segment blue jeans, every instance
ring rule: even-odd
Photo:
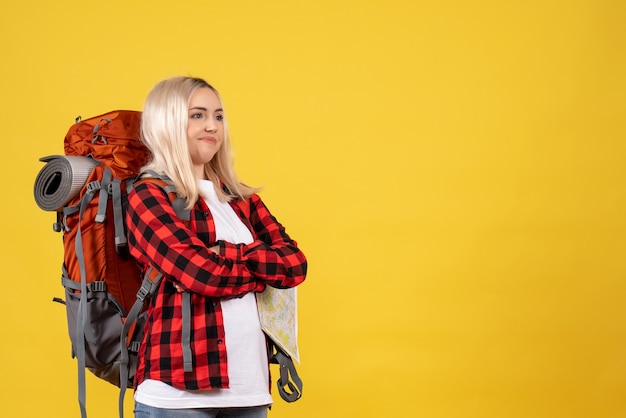
[[[241,418],[267,418],[268,406],[243,407],[221,408],[176,409],[164,409],[149,406],[136,402],[135,405],[135,418],[216,418],[220,417]]]

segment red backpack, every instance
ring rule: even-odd
[[[53,226],[54,230],[63,233],[64,259],[62,270],[62,283],[65,289],[65,301],[58,298],[53,299],[66,305],[69,332],[73,353],[78,360],[79,384],[79,401],[82,417],[86,417],[85,396],[85,367],[101,378],[122,388],[132,387],[136,355],[143,329],[141,315],[136,326],[127,326],[130,337],[126,343],[131,357],[126,358],[120,343],[120,337],[128,314],[137,300],[143,276],[135,260],[128,254],[124,219],[128,193],[131,189],[141,167],[147,162],[149,151],[139,140],[141,113],[136,111],[115,111],[84,120],[78,119],[69,129],[64,142],[65,155],[58,155],[41,158],[46,163],[35,180],[35,200],[42,210],[57,211],[57,221]],[[119,412],[123,413],[122,398]]]

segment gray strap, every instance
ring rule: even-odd
[[[70,279],[65,264],[63,264],[62,269],[62,286],[65,288],[69,288],[76,291],[81,289],[81,287],[80,283],[78,283]]]
[[[286,354],[277,347],[273,347],[276,348],[276,353],[274,356],[274,360],[279,364],[280,376],[277,382],[278,391],[282,399],[288,402],[293,402],[299,399],[302,395],[303,384],[296,370],[291,357]],[[274,346],[272,341],[269,346]]]
[[[70,228],[67,225],[67,217],[79,210],[79,206],[73,206],[69,207],[63,207],[63,215],[60,215],[61,212],[58,212],[57,219],[57,224],[53,225],[53,230],[58,232],[62,231],[69,232]]]
[[[69,233],[70,229],[67,225],[67,217],[72,215],[80,210],[80,201],[79,204],[74,206],[70,206],[64,207],[62,211],[63,215],[58,214],[57,217],[58,226],[53,226],[53,230],[61,232],[59,231],[63,230]],[[99,189],[99,182],[96,181],[91,183],[92,187],[95,189]]]
[[[100,188],[100,195],[98,205],[98,212],[95,219],[96,222],[103,223],[106,217],[106,210],[108,201],[109,189],[111,183],[112,175],[111,171],[107,167],[104,171]]]
[[[78,283],[70,279],[64,267],[64,272],[62,278],[62,283],[63,287],[71,289],[76,291],[82,289],[82,283]],[[87,285],[87,291],[92,293],[97,292],[107,292],[107,285],[105,281],[93,281]]]
[[[186,221],[190,221],[190,210],[186,209],[186,202],[183,198],[177,197],[171,204],[177,215],[181,220]]]
[[[115,228],[115,243],[117,252],[120,253],[121,248],[126,247],[127,241],[125,234],[122,204],[121,180],[117,178],[114,178],[112,184],[113,213]]]
[[[127,383],[129,376],[129,363],[128,342],[131,325],[136,322],[144,306],[146,297],[150,296],[154,293],[164,275],[160,272],[154,279],[150,279],[150,275],[154,269],[150,267],[145,274],[140,288],[137,293],[137,298],[127,316],[123,326],[121,337],[120,380],[119,411],[120,418],[124,417],[124,400]]]
[[[145,169],[144,174],[150,175],[148,176],[158,178],[163,179],[167,177],[165,176],[160,174],[153,170],[149,169],[147,170],[146,171]]]
[[[78,381],[79,403],[81,411],[81,417],[86,418],[86,388],[85,365],[85,338],[93,340],[93,336],[92,332],[87,325],[89,322],[89,318],[87,302],[87,279],[83,248],[82,239],[82,233],[80,225],[86,208],[95,195],[100,185],[98,182],[93,182],[87,185],[86,192],[81,200],[80,205],[78,228],[75,243],[76,256],[79,264],[80,274],[80,288],[81,294],[77,314],[76,345],[76,355],[78,363]]]
[[[182,344],[183,356],[184,372],[191,372],[193,369],[192,353],[190,344],[191,340],[191,292],[182,292]]]
[[[108,144],[107,138],[102,135],[98,135],[98,130],[99,132],[100,125],[103,121],[107,123],[111,123],[113,119],[107,118],[101,118],[96,124],[93,129],[93,136],[92,143],[96,144],[95,143],[99,140],[103,140],[101,141],[105,144]]]
[[[191,292],[182,292],[182,342],[183,360],[184,372],[191,372],[193,369],[193,363],[191,345]],[[186,209],[186,201],[178,197],[171,203],[178,217],[184,221],[190,221],[191,217],[190,211]],[[152,177],[159,179],[165,182],[167,186],[162,188],[169,197],[169,193],[176,192],[175,186],[169,177],[160,174],[152,170],[147,170],[145,173]]]
[[[68,206],[63,208],[63,213],[65,216],[66,217],[71,215],[79,211],[80,209],[79,205],[75,205],[77,206]],[[92,188],[99,189],[99,183],[96,181],[91,183],[98,183],[98,185],[95,187]]]
[[[79,292],[82,288],[82,284],[75,281],[70,278],[65,263],[62,266],[62,286]],[[107,286],[105,281],[93,281],[87,285],[88,292],[107,292]]]
[[[184,221],[190,221],[191,217],[190,210],[186,209],[187,204],[186,200],[179,197],[175,187],[172,181],[168,176],[160,174],[152,170],[146,170],[144,174],[148,174],[151,177],[159,179],[165,182],[167,186],[162,188],[167,194],[172,193],[176,193],[177,197],[171,204],[179,218]]]
[[[130,178],[126,179],[126,191],[127,195],[132,191],[134,186],[135,180],[135,178]]]

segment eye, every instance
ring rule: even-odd
[[[196,113],[192,113],[190,116],[191,119],[201,119],[203,117],[202,113],[198,112]]]
[[[219,114],[215,116],[215,119],[220,122],[222,122],[224,120],[224,116],[220,114]]]

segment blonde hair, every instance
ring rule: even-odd
[[[175,77],[159,82],[148,95],[144,107],[141,124],[141,138],[151,152],[151,159],[140,171],[152,170],[171,179],[175,186],[179,195],[187,201],[187,207],[191,208],[200,196],[196,178],[193,169],[187,140],[188,107],[191,96],[198,88],[208,88],[215,92],[223,107],[222,99],[218,91],[203,79],[190,77]],[[232,199],[244,199],[259,190],[241,183],[234,170],[226,117],[224,117],[224,140],[217,153],[204,168],[207,178],[213,182],[218,198],[222,201],[228,201]]]

